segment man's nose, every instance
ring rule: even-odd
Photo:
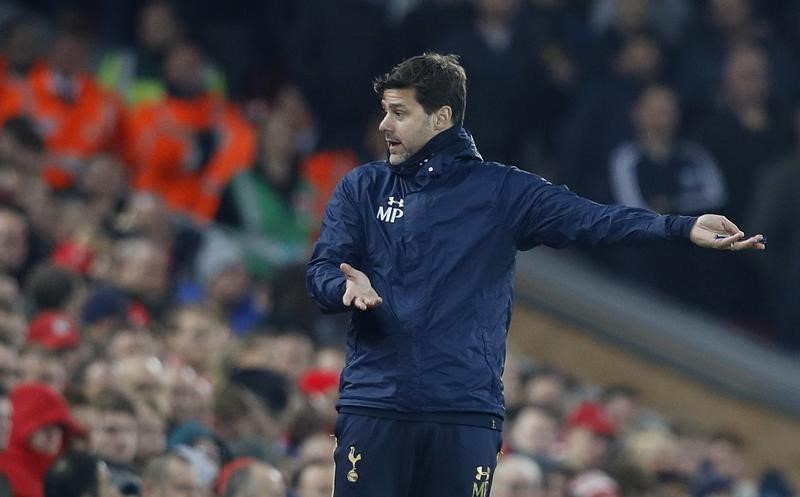
[[[386,114],[382,120],[381,121],[378,127],[378,130],[382,132],[386,132],[390,130],[389,123],[389,114]]]

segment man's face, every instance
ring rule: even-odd
[[[125,464],[131,463],[136,455],[138,428],[135,417],[125,411],[107,411],[98,414],[91,436],[92,449],[103,458],[116,463]]]
[[[202,490],[197,478],[194,468],[187,462],[179,459],[171,458],[169,464],[168,476],[156,495],[159,497],[198,497],[202,495]]]
[[[433,127],[434,115],[426,113],[423,107],[416,99],[416,93],[414,89],[385,89],[381,103],[385,115],[378,128],[384,135],[389,151],[389,162],[394,165],[400,164],[422,148],[430,139],[438,133]]]
[[[285,485],[280,472],[276,469],[263,464],[259,464],[253,467],[253,480],[252,484],[246,493],[246,497],[283,497],[286,493]]]
[[[334,470],[333,466],[315,465],[306,469],[300,479],[298,486],[297,493],[298,497],[326,497],[331,495],[333,490],[333,484]]]

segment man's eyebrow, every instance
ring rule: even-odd
[[[405,110],[405,108],[404,104],[400,103],[382,103],[382,107],[385,109],[394,110]]]

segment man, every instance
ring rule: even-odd
[[[240,458],[232,461],[223,468],[216,485],[216,496],[221,497],[282,497],[286,495],[286,490],[282,475],[276,468],[268,464],[248,458]]]
[[[133,464],[137,453],[138,435],[138,429],[135,405],[129,398],[122,394],[113,390],[109,390],[101,393],[94,402],[95,414],[94,424],[91,428],[90,435],[90,445],[93,453],[102,458],[108,466],[113,483],[123,492],[128,489],[138,489],[140,484],[139,478],[134,469]]]
[[[297,497],[324,497],[332,495],[332,484],[335,470],[334,466],[329,463],[322,461],[311,461],[299,469],[296,475],[296,482],[295,489]],[[392,488],[386,488],[387,495],[396,495],[391,493]]]
[[[144,471],[141,497],[199,497],[204,494],[195,470],[190,461],[183,456],[176,452],[169,452],[151,460]]]
[[[492,497],[540,497],[544,496],[542,471],[534,461],[524,456],[513,455],[501,459],[497,464],[492,491]]]
[[[406,60],[374,84],[386,114],[379,127],[388,144],[389,160],[358,167],[342,179],[329,203],[307,273],[309,293],[325,312],[342,312],[354,307],[348,339],[347,364],[341,378],[334,496],[488,496],[501,438],[504,411],[501,376],[505,354],[505,339],[510,319],[515,252],[543,244],[554,247],[578,244],[653,242],[688,239],[702,247],[734,250],[764,248],[760,234],[747,239],[732,222],[720,216],[662,216],[643,209],[599,205],[516,168],[484,162],[462,124],[466,99],[466,76],[456,57],[427,54]]]

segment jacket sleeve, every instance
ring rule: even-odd
[[[330,313],[342,312],[350,309],[342,303],[345,287],[345,278],[339,268],[340,263],[347,262],[357,269],[362,267],[362,255],[361,218],[357,204],[353,199],[352,187],[346,175],[338,184],[327,205],[323,217],[320,235],[314,247],[311,258],[307,266],[306,283],[309,296],[319,305],[323,312]]]
[[[556,248],[571,245],[635,244],[650,243],[669,240],[688,240],[690,230],[696,221],[695,217],[671,215],[660,215],[649,210],[618,205],[603,205],[579,196],[563,186],[556,186],[538,176],[514,168],[505,176],[500,197],[501,213],[510,225],[518,249],[525,250],[541,244]]]

